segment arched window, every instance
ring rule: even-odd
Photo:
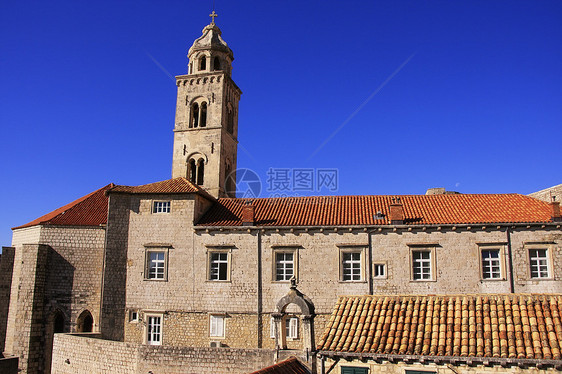
[[[200,69],[198,70],[202,71],[206,70],[206,58],[204,55],[202,58],[201,56],[200,63]]]
[[[192,61],[189,65],[189,74],[192,74],[193,72],[193,65]]]
[[[54,318],[54,328],[53,332],[56,333],[63,333],[65,330],[65,322],[64,317],[61,312],[57,311]]]
[[[92,332],[93,330],[93,318],[91,314],[88,310],[84,310],[80,315],[77,320],[77,332]]]
[[[199,121],[199,105],[198,103],[194,103],[192,106],[192,116],[189,128],[194,128],[198,127]]]
[[[232,134],[233,134],[234,120],[234,115],[233,110],[229,108],[227,118],[227,131]]]
[[[206,127],[207,113],[207,106],[206,102],[202,102],[204,103],[201,103],[200,114],[200,119],[199,124],[200,122],[200,127]]]
[[[204,160],[202,159],[200,159],[197,164],[197,179],[196,184],[199,185],[203,185],[204,183]]]
[[[235,175],[231,175],[232,170],[230,165],[227,161],[225,168],[226,180],[225,186],[226,190],[226,194],[231,197],[236,197],[236,192],[234,187],[233,186],[234,179]]]
[[[189,162],[188,173],[188,177],[191,183],[196,183],[197,170],[195,160],[193,159],[192,158]]]
[[[214,57],[213,68],[215,70],[219,70],[221,69],[220,65],[220,61],[218,57]]]

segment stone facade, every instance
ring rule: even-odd
[[[209,348],[150,346],[140,344],[126,343],[99,339],[95,337],[61,334],[55,335],[52,374],[100,374],[104,373],[121,374],[144,374],[149,372],[175,374],[215,374],[221,370],[217,368],[228,368],[228,373],[239,374],[247,373],[270,365],[274,358],[275,350],[219,348]]]
[[[20,370],[29,373],[48,373],[50,365],[50,349],[55,328],[55,317],[60,315],[62,323],[61,331],[76,331],[79,316],[86,311],[91,313],[94,322],[93,329],[98,329],[101,298],[101,287],[105,231],[104,227],[66,227],[37,226],[14,230],[13,242],[14,262],[7,326],[5,353],[19,355]]]
[[[561,184],[554,186],[529,194],[529,196],[548,202],[554,201],[558,201],[558,202],[562,201],[562,184]]]
[[[0,353],[4,351],[7,324],[7,320],[10,302],[11,287],[14,263],[14,258],[15,252],[13,248],[9,247],[3,247],[0,259],[0,300],[2,300],[0,307]]]

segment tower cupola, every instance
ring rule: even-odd
[[[202,36],[195,40],[188,52],[189,64],[189,74],[196,74],[217,71],[223,71],[230,75],[231,71],[232,61],[234,60],[233,53],[221,36],[221,29],[214,23],[214,17],[218,16],[214,12],[210,15],[213,17],[213,21],[202,30]]]
[[[221,36],[221,31],[214,21],[216,14],[213,10],[211,14],[212,22],[203,28],[202,35],[194,41],[188,52],[189,64],[188,74],[176,76],[177,93],[175,127],[174,132],[174,149],[172,169],[172,178],[184,177],[201,186],[214,197],[235,196],[235,185],[231,182],[236,180],[238,119],[238,104],[242,93],[231,77],[233,53]]]

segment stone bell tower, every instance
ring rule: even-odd
[[[177,76],[176,81],[178,87],[174,135],[172,178],[184,177],[206,189],[213,197],[235,197],[235,173],[237,162],[238,107],[241,91],[231,78],[233,53],[221,36],[221,31],[213,19],[217,16],[213,10],[211,23],[203,29],[202,36],[195,40],[188,53],[189,64],[188,74]]]

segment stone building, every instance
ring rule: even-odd
[[[172,179],[140,186],[116,186],[111,184],[23,226],[14,228],[12,247],[2,249],[0,291],[9,302],[0,308],[0,340],[5,353],[19,356],[22,373],[62,373],[122,372],[213,373],[242,373],[258,370],[295,354],[315,372],[317,346],[339,297],[353,295],[384,295],[555,294],[562,292],[562,235],[559,203],[542,201],[518,194],[492,195],[440,194],[396,196],[337,196],[235,199],[235,175],[237,164],[238,107],[241,92],[231,78],[233,55],[213,20],[190,48],[188,74],[177,76],[177,98]],[[562,344],[558,329],[548,344]]]

